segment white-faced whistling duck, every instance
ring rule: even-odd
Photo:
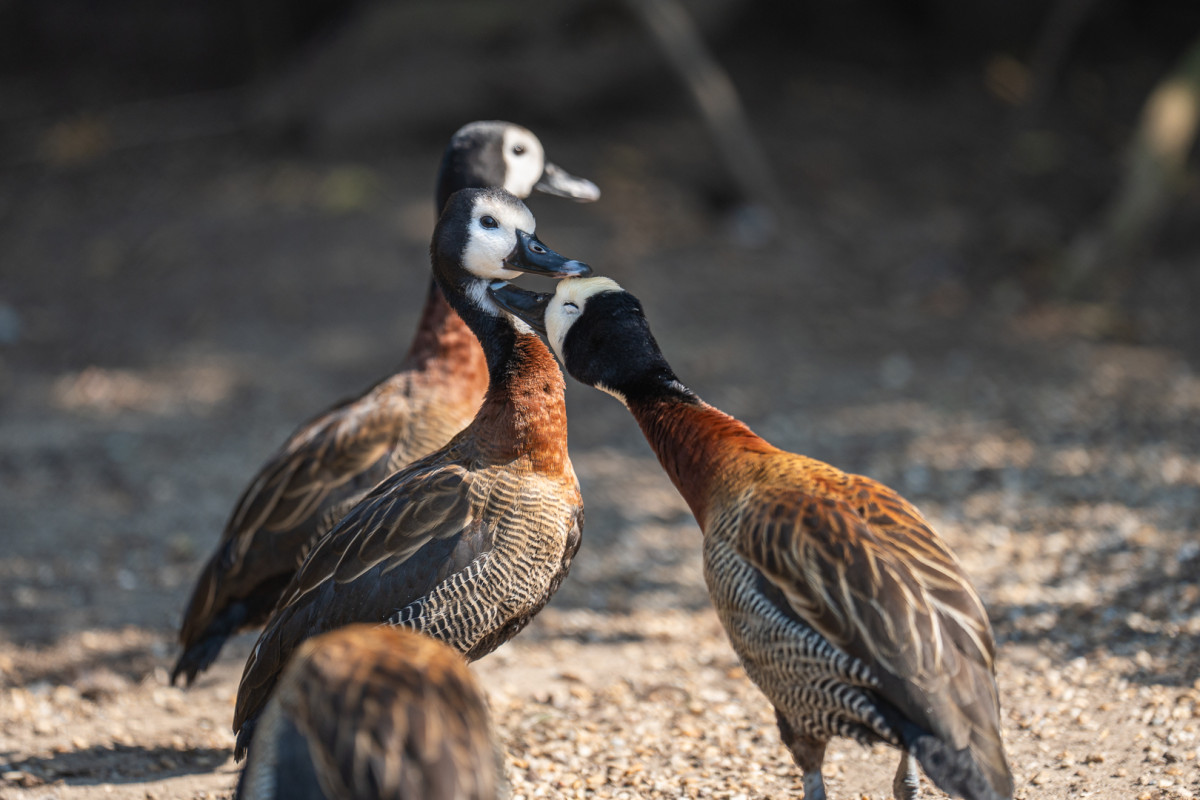
[[[487,369],[479,343],[431,282],[414,341],[398,371],[355,398],[342,402],[300,426],[259,472],[241,496],[225,528],[217,548],[200,575],[183,618],[179,636],[183,650],[172,672],[172,683],[184,675],[188,683],[213,663],[229,635],[263,625],[308,548],[381,479],[442,445],[471,421],[487,389]],[[600,191],[590,182],[572,176],[544,159],[542,144],[532,132],[507,122],[474,122],[456,131],[445,152],[437,179],[436,206],[439,213],[454,190],[500,186],[522,199],[535,189],[584,201],[597,200]]]
[[[984,606],[956,559],[914,506],[880,483],[774,447],[736,419],[707,404],[679,381],[655,342],[637,299],[606,278],[563,281],[552,296],[499,286],[490,292],[498,303],[544,332],[568,372],[579,381],[614,394],[626,405],[703,530],[703,567],[714,606],[746,671],[773,704],[782,738],[802,771],[805,800],[822,800],[826,795],[821,770],[827,743],[834,736],[891,744],[903,753],[893,786],[896,798],[913,799],[918,789],[917,761],[942,790],[973,800],[1011,798],[1013,784],[1001,741],[999,700],[994,675],[994,641]]]
[[[306,641],[291,660],[261,718],[234,800],[496,800],[502,784],[500,751],[493,741],[486,700],[461,655],[438,641],[406,629],[384,626],[353,625]]]
[[[434,273],[445,298],[482,342],[490,380],[482,407],[469,425],[443,447],[382,481],[315,545],[286,590],[248,660],[239,688],[234,724],[239,758],[254,723],[290,655],[306,638],[356,622],[385,623],[409,627],[443,641],[472,660],[487,654],[519,632],[558,589],[580,544],[584,512],[577,480],[568,456],[563,377],[553,357],[532,329],[499,308],[487,295],[488,283],[509,280],[524,270],[557,278],[590,274],[589,266],[551,252],[533,236],[535,219],[522,202],[502,189],[463,190],[450,197],[435,230],[431,250]]]

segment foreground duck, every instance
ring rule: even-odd
[[[534,237],[534,218],[519,200],[502,190],[462,190],[449,199],[434,233],[431,253],[435,277],[448,302],[482,342],[490,380],[483,404],[471,424],[443,447],[384,480],[317,543],[286,590],[246,664],[239,689],[234,724],[239,759],[253,726],[288,658],[306,638],[356,622],[385,623],[409,627],[443,641],[472,660],[487,654],[519,632],[558,589],[580,544],[584,513],[577,480],[568,456],[563,377],[553,357],[535,332],[500,309],[487,295],[488,282],[509,280],[523,271],[562,277],[590,274],[590,267],[551,252]]]
[[[296,651],[261,719],[234,800],[496,800],[501,785],[499,753],[492,739],[487,703],[461,655],[435,640],[402,628],[355,625],[311,639]]]
[[[781,736],[803,773],[804,800],[825,799],[821,768],[829,739],[849,736],[864,744],[884,742],[904,751],[893,786],[895,797],[912,800],[919,789],[916,761],[942,790],[973,800],[1011,798],[1014,787],[1001,742],[992,634],[983,604],[950,551],[913,505],[883,484],[771,446],[738,420],[707,404],[680,382],[658,348],[637,299],[606,278],[563,281],[553,295],[527,292],[508,285],[488,291],[501,305],[545,333],[568,372],[582,382],[613,394],[627,406],[701,527],[705,576],[715,608],[748,674],[774,705]]]
[[[189,683],[212,664],[229,636],[264,623],[309,547],[378,482],[401,467],[439,447],[468,424],[480,406],[488,382],[485,358],[476,338],[447,303],[435,283],[431,282],[414,340],[398,371],[357,397],[341,403],[303,424],[262,468],[238,501],[216,550],[203,569],[184,615],[179,637],[183,650],[172,672],[172,683],[183,675]],[[456,132],[447,147],[439,171],[435,201],[439,213],[450,195],[459,189],[498,186],[523,199],[535,189],[588,202],[600,196],[596,186],[545,161],[542,143],[527,129],[505,122],[474,122]]]

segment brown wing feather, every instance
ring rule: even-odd
[[[457,464],[439,464],[427,457],[382,482],[315,546],[283,594],[276,609],[247,662],[239,688],[234,727],[238,731],[245,720],[255,717],[267,700],[276,679],[291,653],[308,637],[349,622],[382,621],[399,608],[426,593],[449,572],[462,568],[461,560],[440,552],[421,565],[420,575],[393,574],[433,541],[464,534],[473,529],[473,508],[468,490],[472,476]],[[372,570],[376,579],[389,576],[389,588],[378,608],[368,607],[378,587],[349,586]],[[348,585],[344,591],[364,595],[353,602],[333,602],[340,585]],[[473,551],[486,545],[482,542],[465,544]],[[371,620],[365,615],[378,611],[379,619]]]
[[[235,532],[259,530],[276,531],[294,527],[315,512],[329,494],[379,462],[395,445],[401,433],[379,409],[352,403],[342,405],[322,415],[292,436],[278,454],[268,462],[240,500],[231,518],[229,527]]]
[[[881,694],[910,719],[959,749],[970,746],[995,774],[1008,774],[999,742],[999,702],[994,680],[994,643],[984,607],[957,561],[915,508],[895,492],[865,477],[836,474],[831,482],[809,484],[813,491],[807,494],[789,486],[805,485],[790,479],[777,488],[757,489],[740,531],[739,548],[787,598],[791,607],[834,645],[868,664],[881,680]]]
[[[469,526],[473,517],[469,488],[473,476],[458,464],[430,465],[422,461],[384,481],[366,497],[327,535],[320,540],[305,560],[288,590],[281,599],[280,606],[290,605],[325,581],[350,582],[386,561],[389,571],[404,563],[432,539],[455,535]]]
[[[280,685],[280,699],[286,713],[306,736],[323,787],[329,795],[360,800],[473,800],[497,796],[497,766],[486,702],[461,656],[443,644],[409,630],[356,625],[310,640],[297,655]]]
[[[360,398],[340,404],[300,427],[264,466],[240,498],[222,534],[221,540],[198,580],[181,624],[180,641],[186,648],[200,639],[216,616],[232,602],[256,591],[276,574],[290,574],[300,562],[311,540],[325,531],[341,517],[321,513],[328,506],[346,507],[382,478],[396,446],[405,434],[405,426],[396,422],[408,418],[403,408],[395,407],[400,398],[389,398],[381,407],[377,387]]]

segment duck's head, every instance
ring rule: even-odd
[[[465,296],[477,306],[489,311],[495,308],[485,290],[489,282],[512,280],[524,272],[558,279],[592,274],[588,265],[553,252],[535,237],[536,222],[531,212],[519,199],[503,189],[487,189],[463,189],[450,196],[435,229],[431,247],[432,261],[435,275],[444,288]]]
[[[492,285],[487,291],[496,303],[543,334],[569,374],[581,382],[612,393],[624,402],[627,393],[646,381],[660,383],[676,381],[651,332],[639,300],[614,281],[603,277],[563,280],[553,293],[532,292],[509,285]]]
[[[444,154],[438,178],[438,209],[443,208],[448,197],[456,191],[466,188],[502,187],[518,198],[526,198],[535,190],[584,202],[594,201],[600,197],[600,189],[593,182],[572,175],[556,165],[546,161],[543,147],[538,137],[524,127],[503,121],[477,121],[465,125],[454,134]]]

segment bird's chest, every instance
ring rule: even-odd
[[[535,496],[515,504],[497,524],[491,563],[492,579],[505,586],[506,603],[515,611],[533,605],[541,606],[558,586],[580,544],[574,509],[564,502]]]

